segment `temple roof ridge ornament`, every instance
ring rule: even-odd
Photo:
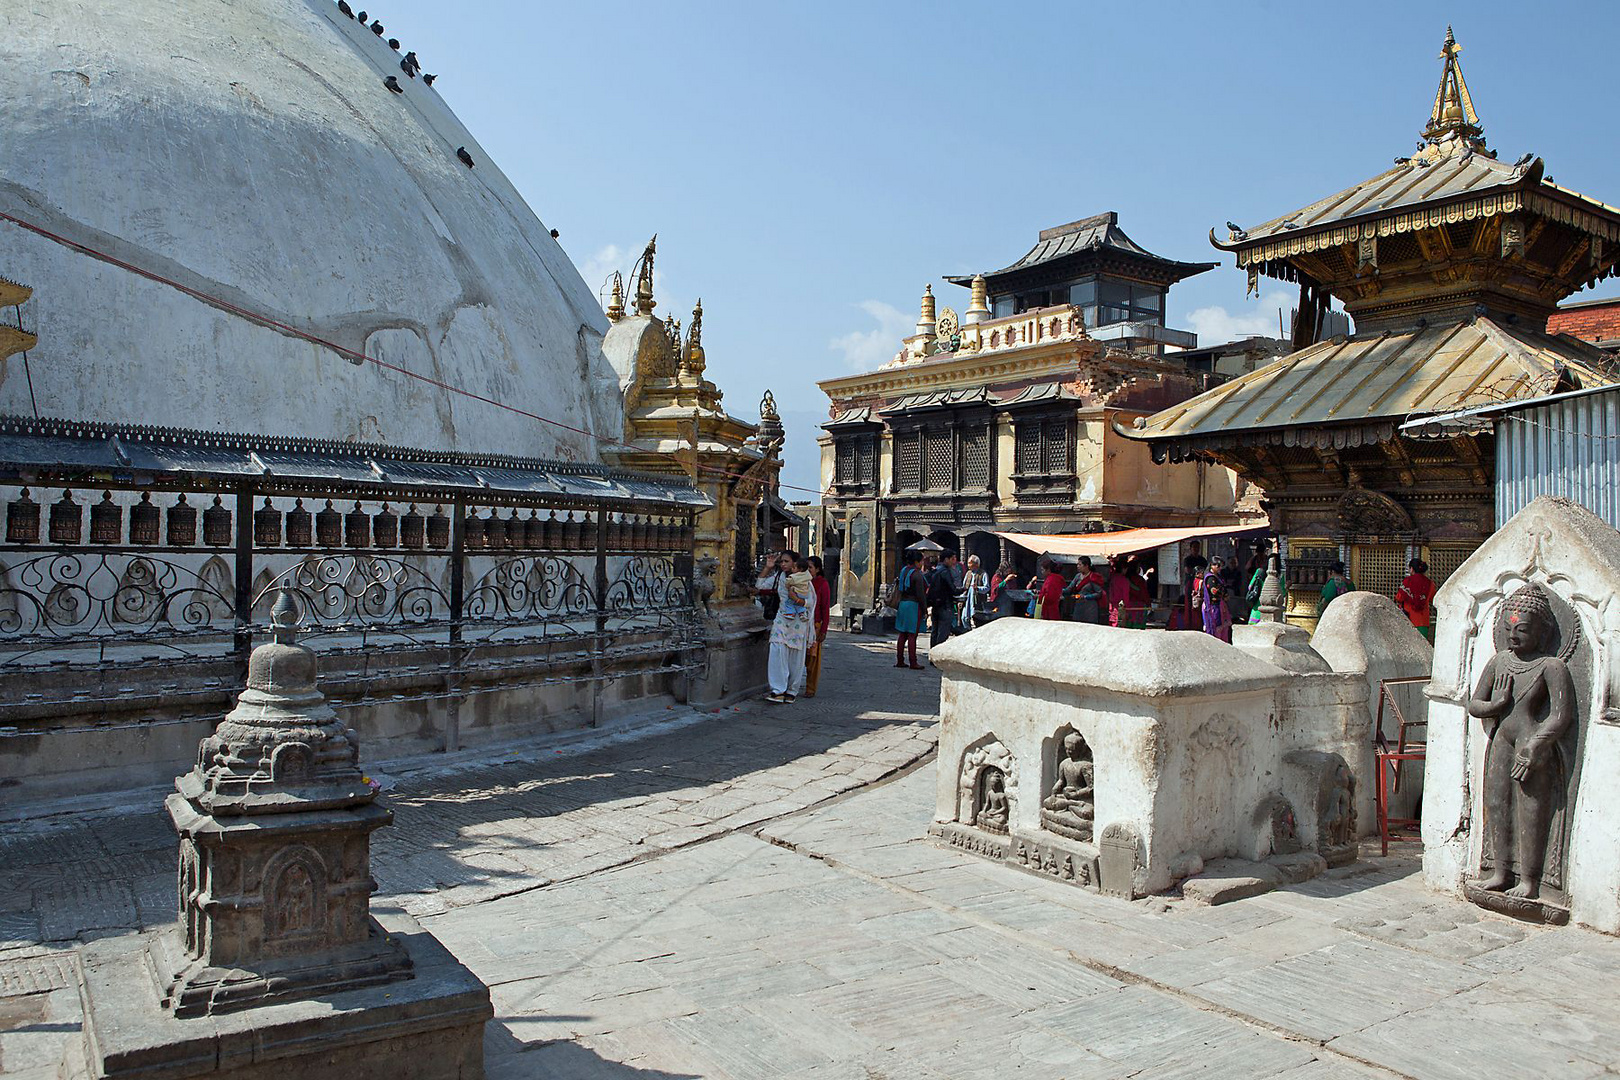
[[[682,370],[688,375],[701,378],[706,367],[706,356],[701,343],[702,304],[699,297],[694,307],[682,359]]]
[[[612,279],[612,290],[610,303],[606,313],[610,321],[616,322],[625,316],[623,281],[622,276],[618,271],[614,271]]]
[[[651,316],[656,305],[653,288],[654,259],[656,248],[656,233],[648,242],[639,262],[635,302],[635,310],[638,315]]]
[[[1486,150],[1483,127],[1474,108],[1458,58],[1462,48],[1455,40],[1452,27],[1448,25],[1440,57],[1443,62],[1442,73],[1429,120],[1422,134],[1427,146],[1421,155],[1438,157],[1470,150],[1495,156],[1493,152]]]

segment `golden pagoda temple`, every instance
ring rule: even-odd
[[[1326,566],[1342,558],[1358,587],[1392,595],[1410,557],[1426,557],[1438,583],[1493,529],[1494,449],[1490,433],[1461,434],[1443,440],[1410,438],[1397,430],[1409,419],[1613,381],[1610,357],[1570,335],[1546,333],[1548,318],[1567,295],[1615,273],[1620,254],[1620,210],[1556,185],[1533,153],[1506,164],[1489,148],[1459,63],[1460,48],[1448,27],[1440,82],[1418,151],[1360,183],[1280,217],[1210,242],[1233,255],[1256,291],[1260,274],[1298,283],[1300,292],[1291,351],[1268,365],[1139,421],[1120,433],[1150,443],[1155,461],[1216,461],[1261,487],[1287,559],[1290,621],[1314,626]],[[1315,330],[1332,297],[1355,319],[1355,334],[1315,341]]]
[[[696,521],[694,556],[711,639],[709,678],[715,686],[700,697],[738,697],[764,669],[765,627],[752,600],[756,557],[762,546],[761,504],[773,499],[782,462],[783,430],[768,392],[759,424],[730,415],[722,405],[723,393],[705,376],[706,356],[702,343],[702,303],[697,302],[684,334],[678,319],[656,316],[653,281],[656,236],[632,270],[636,282],[632,310],[626,311],[622,279],[616,274],[607,314],[611,324],[602,351],[619,376],[624,405],[624,437],[612,454],[621,466],[645,472],[682,474],[712,502]]]

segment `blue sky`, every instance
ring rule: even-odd
[[[828,406],[815,381],[885,362],[911,327],[924,283],[960,311],[967,295],[943,276],[1005,266],[1026,251],[1041,228],[1112,209],[1135,241],[1170,258],[1216,261],[1207,230],[1228,220],[1249,225],[1303,205],[1375,173],[1414,148],[1440,78],[1439,49],[1449,20],[1463,48],[1462,65],[1490,143],[1507,161],[1534,150],[1560,185],[1620,204],[1620,140],[1615,139],[1613,43],[1620,38],[1620,4],[1425,3],[803,4],[555,4],[382,0],[366,7],[441,77],[435,85],[561,241],[593,288],[659,233],[659,311],[685,320],[701,295],[708,369],[733,413],[752,419],[763,390],[773,388],[789,431],[785,483],[817,485],[815,430]],[[1170,291],[1169,321],[1212,342],[1273,327],[1292,291],[1273,282],[1253,301],[1229,260]],[[1591,295],[1620,293],[1612,280]]]

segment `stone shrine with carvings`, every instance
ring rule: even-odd
[[[1302,640],[1304,631],[1279,623],[1260,623],[1236,645],[1203,634],[1121,629],[1072,622],[1000,619],[932,650],[943,675],[934,836],[953,847],[1126,900],[1181,886],[1189,897],[1217,903],[1302,879],[1355,859],[1358,835],[1374,825],[1356,775],[1369,775],[1371,730],[1365,674],[1335,671]]]
[[[83,952],[84,1043],[71,1049],[65,1075],[225,1077],[254,1080],[274,1074],[335,1080],[387,1062],[399,1076],[482,1077],[482,1026],[492,1013],[485,987],[404,913],[371,914],[370,835],[393,819],[359,766],[359,736],[338,718],[317,686],[317,656],[295,641],[297,613],[285,591],[273,611],[274,639],[251,653],[245,691],[214,733],[200,743],[196,767],[179,779],[165,806],[180,836],[178,927],[151,935],[93,942]]]

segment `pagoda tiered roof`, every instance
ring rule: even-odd
[[[1568,339],[1478,317],[1463,323],[1319,342],[1144,420],[1139,427],[1121,433],[1167,443],[1170,459],[1177,460],[1210,444],[1247,439],[1291,445],[1340,446],[1390,438],[1398,424],[1414,416],[1455,410],[1609,382],[1600,350]]]
[[[1118,212],[1109,211],[1040,232],[1037,243],[1022,257],[1006,267],[983,275],[991,291],[998,292],[1026,279],[1084,272],[1087,263],[1097,263],[1103,269],[1129,269],[1131,276],[1167,285],[1213,268],[1218,264],[1210,262],[1183,262],[1156,255],[1135,242],[1118,225]],[[945,280],[966,287],[971,285],[973,275],[949,277]]]

